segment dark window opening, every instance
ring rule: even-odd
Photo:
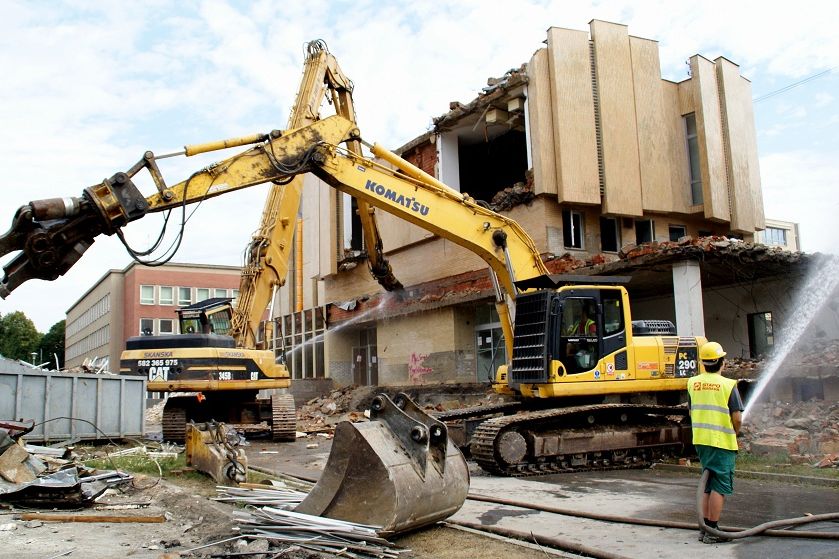
[[[618,252],[620,243],[618,225],[616,218],[612,218],[600,217],[601,248],[602,252]]]
[[[583,243],[584,233],[583,229],[584,225],[583,215],[579,212],[570,210],[562,210],[563,228],[563,243],[566,248],[583,249]]]
[[[361,220],[358,211],[358,202],[356,198],[351,198],[351,227],[350,250],[359,251],[363,250],[363,240]]]
[[[774,332],[772,316],[772,312],[760,312],[747,315],[750,356],[753,358],[763,357],[774,348]]]
[[[686,227],[682,225],[669,225],[669,240],[675,242],[679,241],[679,239],[687,235]]]
[[[527,184],[526,172],[527,168],[526,135],[523,131],[512,130],[487,141],[483,139],[476,143],[467,142],[461,137],[458,143],[460,190],[476,199],[490,203],[498,192],[512,187],[518,183]]]
[[[652,242],[655,237],[654,224],[652,220],[635,220],[636,240],[636,244],[640,245],[640,244]]]

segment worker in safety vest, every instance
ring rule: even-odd
[[[568,336],[581,336],[596,335],[596,325],[595,321],[589,318],[587,309],[582,306],[580,319],[567,327],[566,334]]]
[[[732,494],[736,454],[738,449],[737,438],[740,429],[743,404],[735,380],[726,378],[721,375],[726,354],[721,345],[715,342],[708,342],[700,348],[699,355],[704,372],[689,379],[688,390],[693,441],[703,469],[710,471],[702,504],[703,515],[706,526],[716,529],[723,508],[725,496]],[[705,533],[700,533],[700,540],[704,543],[716,543],[727,540]]]

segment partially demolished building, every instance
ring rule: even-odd
[[[754,233],[765,227],[750,83],[731,60],[691,56],[689,77],[678,83],[661,78],[657,41],[630,36],[626,26],[594,20],[587,31],[549,28],[546,43],[522,66],[492,80],[472,103],[452,103],[447,113],[435,119],[433,129],[397,149],[402,156],[450,186],[488,204],[519,222],[530,233],[552,273],[631,274],[634,318],[662,318],[677,321],[680,335],[704,334],[725,344],[733,355],[760,354],[771,344],[772,317],[784,312],[765,282],[795,276],[800,255],[753,248]],[[445,240],[379,211],[377,217],[387,255],[405,291],[387,295],[370,276],[364,261],[360,229],[352,200],[309,177],[303,203],[305,259],[279,294],[280,328],[290,353],[289,364],[296,379],[330,375],[337,385],[487,381],[505,357],[500,328],[491,300],[491,281],[482,259]],[[768,265],[743,268],[743,258],[762,258]],[[734,294],[746,288],[749,297]]]

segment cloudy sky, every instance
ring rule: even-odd
[[[482,0],[340,1],[83,1],[4,1],[0,32],[0,190],[0,229],[6,230],[16,209],[32,199],[79,195],[82,189],[131,166],[148,149],[164,154],[185,144],[284,128],[301,72],[305,42],[323,38],[354,82],[359,123],[364,137],[395,148],[427,130],[433,117],[446,113],[450,101],[470,102],[489,78],[521,65],[541,46],[549,26],[586,30],[592,18],[628,24],[630,34],[659,41],[663,77],[678,81],[687,78],[686,59],[697,52],[712,60],[721,55],[739,64],[743,75],[752,80],[766,216],[799,222],[805,251],[835,251],[839,197],[834,192],[839,174],[839,57],[839,3],[798,1],[793,9],[771,10],[766,2],[724,2],[519,0],[513,3]],[[263,186],[203,203],[187,226],[186,237],[174,261],[240,265],[242,252],[258,222],[265,193]],[[22,309],[44,333],[108,269],[125,267],[131,260],[115,238],[100,238],[71,271],[56,282],[29,281],[0,304],[0,314]],[[155,237],[160,224],[155,215],[126,228],[130,243],[142,248]],[[171,185],[210,160],[167,159],[162,171]]]

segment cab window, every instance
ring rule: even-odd
[[[561,325],[561,359],[568,373],[572,374],[588,371],[595,367],[599,359],[598,329],[596,299],[581,297],[579,298],[568,298],[563,303]]]
[[[604,331],[604,336],[610,336],[622,332],[624,328],[621,293],[618,291],[612,291],[604,290],[601,295],[603,309]]]

